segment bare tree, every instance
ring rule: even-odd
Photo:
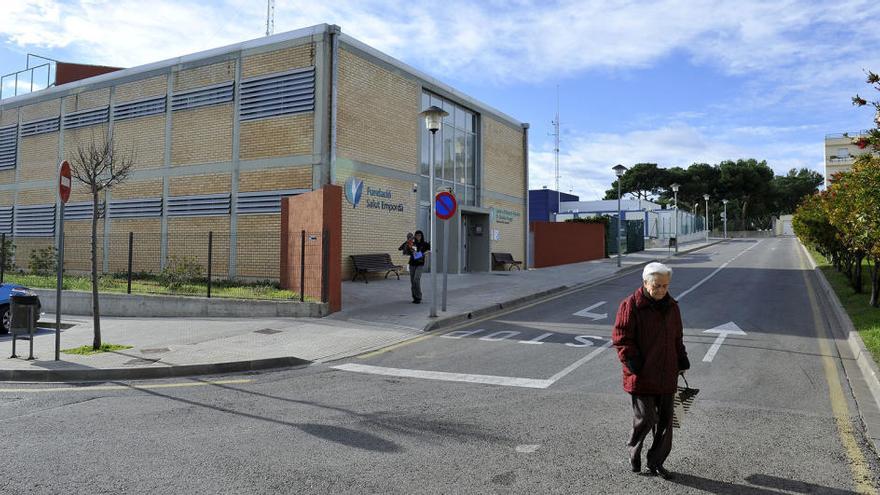
[[[91,244],[91,273],[94,333],[93,349],[98,350],[101,346],[101,337],[98,286],[97,243],[97,231],[98,221],[101,215],[99,208],[99,197],[101,192],[115,185],[123,183],[128,179],[133,162],[133,156],[118,149],[112,136],[107,132],[105,127],[103,136],[99,139],[93,134],[87,144],[78,144],[73,156],[70,161],[72,178],[83,184],[90,194],[92,199]]]

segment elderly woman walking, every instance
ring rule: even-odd
[[[678,304],[668,293],[672,272],[671,268],[663,264],[654,262],[647,265],[643,271],[643,285],[622,301],[618,310],[612,338],[623,367],[623,389],[631,395],[634,419],[628,444],[630,464],[633,472],[641,472],[641,450],[647,434],[653,430],[653,442],[647,454],[647,466],[651,475],[660,475],[665,479],[670,479],[673,475],[662,466],[671,451],[672,443],[673,398],[677,388],[678,373],[688,369],[690,365],[683,342],[682,321]]]

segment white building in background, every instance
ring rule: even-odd
[[[667,239],[675,236],[675,209],[662,209],[661,205],[647,200],[627,199],[622,199],[620,206],[623,216],[627,221],[640,220],[644,221],[645,238]],[[560,222],[575,218],[582,218],[605,215],[616,216],[618,211],[618,200],[600,200],[594,201],[560,202],[560,211],[555,220]],[[682,210],[678,212],[678,237],[681,238],[703,232],[702,217],[686,211]]]

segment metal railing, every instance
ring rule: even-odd
[[[10,97],[19,95],[20,89],[20,80],[24,80],[30,86],[22,89],[27,89],[27,91],[21,91],[21,94],[26,94],[34,91],[35,77],[35,72],[39,69],[46,68],[46,86],[38,87],[37,90],[45,89],[54,85],[52,78],[52,67],[56,64],[56,60],[28,53],[27,56],[27,68],[4,75],[0,77],[0,100]],[[47,61],[44,63],[31,67],[31,57]],[[7,79],[12,79],[13,83],[11,95],[7,89]],[[20,77],[21,75],[27,73],[31,74],[28,78]]]

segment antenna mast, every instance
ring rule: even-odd
[[[266,36],[271,36],[274,32],[274,22],[275,0],[267,0],[267,7],[266,30]]]
[[[556,93],[556,112],[555,119],[552,123],[554,127],[554,142],[555,164],[555,188],[557,192],[557,214],[560,212],[561,197],[559,181],[560,177],[559,168],[560,136],[559,100],[559,87],[557,84]]]

